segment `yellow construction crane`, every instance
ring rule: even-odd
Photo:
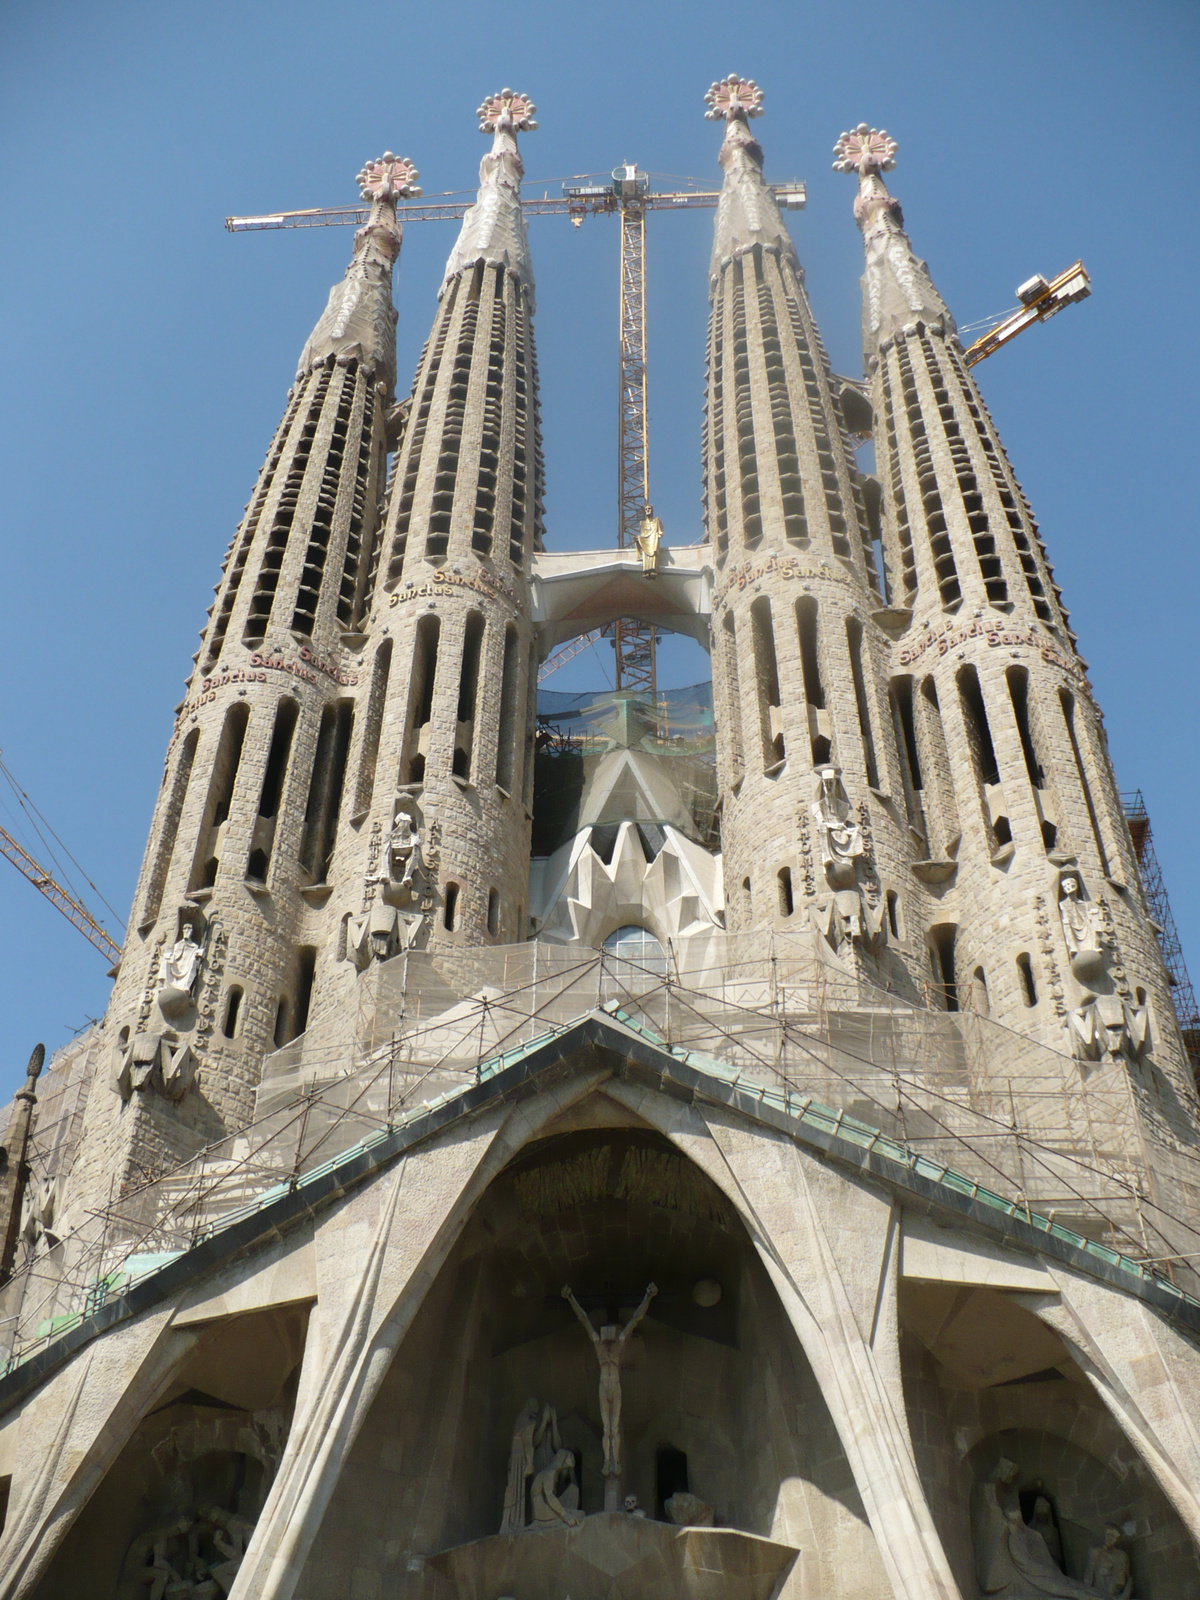
[[[691,188],[663,191],[650,189],[650,177],[633,163],[624,163],[608,175],[584,175],[562,183],[562,197],[521,198],[525,215],[568,215],[577,229],[586,216],[618,213],[621,225],[619,316],[618,461],[618,548],[633,548],[639,524],[649,507],[646,323],[645,314],[645,216],[649,210],[713,209],[721,191]],[[656,698],[656,631],[652,625],[622,618],[612,625],[616,687]],[[226,218],[225,228],[235,233],[283,228],[364,224],[371,208],[361,205]],[[399,222],[461,219],[475,200],[459,192],[448,192],[441,196],[396,205]],[[795,182],[774,186],[773,193],[782,210],[804,208],[805,184]],[[569,645],[547,658],[538,674],[540,682],[578,652]]]
[[[7,831],[0,827],[0,850],[35,887],[88,939],[90,943],[115,965],[120,960],[121,948],[95,920],[80,901],[59,884]]]
[[[50,902],[75,927],[114,965],[120,960],[121,948],[73,893],[64,887],[4,828],[0,826],[0,851]],[[53,855],[53,847],[44,836],[51,833],[66,856],[71,854],[0,759],[0,776],[8,783],[17,804]],[[84,878],[102,900],[100,892],[84,873]]]
[[[965,364],[970,368],[985,359],[1035,322],[1044,322],[1069,305],[1088,297],[1091,293],[1090,278],[1081,260],[1076,262],[1048,283],[1039,273],[1029,279],[1016,290],[1019,307],[978,338],[965,351]]]

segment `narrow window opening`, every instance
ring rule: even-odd
[[[731,772],[731,788],[740,783],[745,774],[739,674],[734,619],[728,613],[723,621],[725,681],[726,687],[726,702],[729,714],[729,735],[728,744]]]
[[[898,751],[906,768],[914,794],[919,794],[923,788],[923,779],[917,743],[913,699],[913,681],[910,676],[892,680],[892,697],[900,732]]]
[[[947,1011],[956,1012],[960,1009],[956,979],[955,956],[956,927],[951,924],[941,924],[930,929],[931,956],[936,986]]]
[[[892,937],[898,940],[901,936],[898,907],[898,896],[896,891],[890,889],[886,894],[886,901],[889,931]]]
[[[1016,961],[1024,1002],[1027,1007],[1033,1007],[1037,1004],[1038,996],[1030,957],[1028,953],[1021,953],[1016,957]]]
[[[185,739],[176,764],[142,916],[142,926],[148,926],[157,917],[176,842],[180,822],[186,798],[200,730],[194,728]]]
[[[445,888],[443,924],[447,931],[454,931],[456,923],[459,886],[454,883],[448,883]]]
[[[1000,776],[984,700],[977,673],[972,666],[961,668],[957,679],[968,730],[969,739],[979,778],[985,785],[992,786],[999,784]]]
[[[401,763],[401,782],[418,783],[423,782],[425,770],[425,754],[420,748],[422,731],[431,719],[440,637],[440,618],[434,613],[427,613],[418,621],[410,682],[404,753]]]
[[[516,626],[509,625],[506,629],[502,672],[499,725],[497,739],[496,784],[507,793],[512,794],[517,757],[516,732],[520,646]]]
[[[794,903],[791,868],[784,867],[780,869],[777,875],[779,903],[779,909],[781,916],[790,917],[794,910]]]
[[[818,607],[815,597],[807,596],[797,602],[796,610],[804,690],[807,710],[813,765],[823,765],[831,759],[831,741],[827,733],[826,701],[819,663]]]
[[[273,1036],[273,1040],[276,1048],[281,1048],[287,1041],[289,1036],[287,1031],[288,1017],[288,1003],[285,995],[278,1000]]]
[[[345,699],[326,706],[322,713],[305,814],[305,825],[300,854],[301,865],[308,869],[314,883],[325,883],[335,843],[353,721],[353,703]]]
[[[1005,673],[1030,782],[1035,789],[1043,789],[1045,781],[1044,770],[1038,759],[1031,729],[1028,689],[1028,671],[1021,667],[1012,667]]]
[[[1074,696],[1067,689],[1060,689],[1059,695],[1077,774],[1103,873],[1107,877],[1110,871],[1109,864],[1100,829],[1099,822],[1085,768],[1076,728]]]
[[[858,718],[864,753],[864,758],[868,787],[879,789],[879,779],[867,691],[862,661],[863,629],[859,619],[852,616],[847,618],[846,626]]]
[[[1007,816],[998,815],[992,819],[992,830],[998,845],[1003,846],[1012,843],[1011,825]]]
[[[487,910],[487,929],[490,936],[495,937],[499,931],[500,897],[497,889],[493,888],[489,890]]]
[[[752,913],[752,891],[750,877],[745,877],[742,882],[742,900],[745,913],[748,918]]]
[[[785,743],[781,727],[781,702],[775,643],[769,600],[763,596],[755,600],[751,608],[751,622],[760,716],[764,771],[770,773],[776,772],[785,760]]]
[[[307,1029],[314,983],[317,952],[314,946],[301,946],[298,953],[298,977],[293,1038]]]
[[[236,1037],[243,991],[240,986],[234,985],[228,991],[224,1020],[222,1028],[223,1035],[228,1039],[232,1039]]]
[[[483,615],[473,611],[467,616],[461,662],[457,718],[456,739],[452,765],[453,774],[465,780],[470,779],[474,737],[474,728],[480,664],[485,626]]]
[[[1048,854],[1057,847],[1057,826],[1052,822],[1044,819],[1041,823],[1041,832],[1045,850]]]
[[[659,1521],[666,1522],[670,1520],[665,1504],[677,1493],[687,1493],[689,1487],[687,1455],[676,1447],[665,1445],[657,1448],[655,1454],[655,1478],[656,1516]]]
[[[258,809],[259,817],[273,818],[277,811],[298,713],[298,703],[287,697],[278,705]]]
[[[373,796],[377,761],[393,651],[393,640],[388,638],[381,643],[374,656],[364,732],[355,792],[353,816],[360,817],[369,810]]]
[[[985,972],[981,966],[977,966],[973,971],[972,980],[972,997],[974,1010],[979,1014],[985,1016],[990,1014],[990,1002]]]
[[[210,888],[215,884],[219,866],[219,829],[229,816],[249,717],[249,708],[243,703],[230,708],[226,715],[212,772],[203,821],[199,831],[198,844],[189,889]]]

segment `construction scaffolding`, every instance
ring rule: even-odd
[[[738,1088],[802,1126],[853,1132],[855,1140],[1121,1267],[1195,1295],[1200,1243],[1200,1161],[1196,1126],[1182,1110],[1149,1133],[1122,1060],[1099,1063],[1084,1077],[1077,1062],[979,1016],[902,1004],[854,972],[823,960],[812,934],[714,933],[641,964],[590,948],[533,943],[477,949],[405,953],[364,973],[353,1038],[342,1005],[314,1018],[306,1034],[266,1060],[255,1121],[172,1171],[132,1188],[87,1217],[73,1217],[66,1237],[45,1234],[0,1295],[0,1352],[9,1371],[182,1255],[232,1228],[253,1237],[257,1215],[291,1194],[342,1193],[403,1135],[410,1143],[437,1131],[462,1099],[588,1017],[601,1015],[714,1084]],[[34,1182],[46,1181],[34,1150]]]
[[[1121,798],[1143,885],[1158,934],[1163,959],[1172,987],[1172,997],[1184,1044],[1195,1080],[1200,1089],[1200,1013],[1155,849],[1148,813],[1141,790],[1122,793]]]

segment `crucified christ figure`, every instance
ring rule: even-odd
[[[567,1300],[592,1341],[600,1366],[599,1398],[603,1433],[603,1473],[606,1478],[619,1477],[621,1472],[621,1438],[620,1431],[621,1407],[620,1365],[623,1358],[626,1342],[645,1316],[651,1301],[658,1292],[656,1284],[650,1283],[639,1306],[622,1330],[611,1324],[605,1325],[597,1332],[568,1285],[562,1286],[562,1297]]]

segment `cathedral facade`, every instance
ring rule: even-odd
[[[534,276],[520,188],[533,104],[507,89],[479,108],[489,141],[408,399],[396,399],[397,203],[418,191],[413,164],[388,152],[358,175],[369,218],[311,336],[220,578],[174,729],[111,1002],[103,1022],[31,1077],[8,1122],[0,1325],[0,1596],[5,1600],[658,1600],[1200,1597],[1200,1105],[1094,698],[1045,547],[944,304],[885,184],[897,146],[864,123],[837,140],[865,250],[862,377],[833,373],[753,130],[762,91],[735,75],[708,91],[723,173],[710,266],[701,538],[677,545],[647,511],[637,548],[556,554],[544,541]],[[681,698],[602,697],[576,722],[538,698],[538,666],[563,642],[628,618],[690,635],[711,653],[712,681]]]

